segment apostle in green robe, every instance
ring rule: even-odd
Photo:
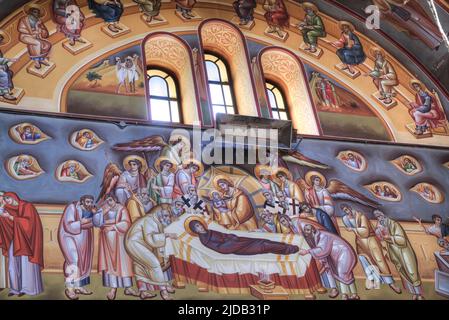
[[[319,9],[313,4],[305,1],[302,5],[306,13],[305,18],[303,22],[299,24],[299,28],[302,33],[304,41],[307,50],[313,53],[317,51],[317,46],[318,38],[322,37],[326,37],[326,33],[324,24],[321,18],[317,13]]]

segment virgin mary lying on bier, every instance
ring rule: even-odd
[[[195,237],[199,237],[200,242],[205,246],[210,249],[223,254],[247,255],[270,254],[288,255],[293,254],[299,251],[298,246],[264,239],[240,237],[233,234],[227,234],[213,230],[208,229],[208,226],[205,220],[199,216],[191,216],[185,220],[184,225],[186,232]]]

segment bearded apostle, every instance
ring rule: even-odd
[[[418,268],[418,260],[405,231],[399,223],[389,218],[381,210],[375,210],[373,213],[378,222],[376,229],[376,234],[381,241],[385,244],[388,258],[393,264],[397,270],[402,280],[403,285],[413,296],[413,300],[424,300],[423,291],[421,279]]]
[[[233,2],[233,7],[236,13],[240,20],[240,25],[247,25],[254,21],[254,10],[257,6],[257,4],[256,0],[237,0]]]
[[[284,28],[289,27],[289,22],[290,18],[283,0],[265,0],[263,7],[266,12],[264,15],[265,18],[269,27],[268,33],[276,33],[279,37],[283,38],[285,35]]]
[[[284,192],[285,196],[291,199],[294,203],[295,207],[300,204],[304,202],[304,195],[298,185],[293,181],[293,177],[289,170],[285,168],[280,167],[273,172],[273,178],[277,183],[280,187],[281,191]]]
[[[38,212],[33,204],[20,199],[15,193],[9,192],[5,192],[1,198],[0,209],[0,248],[3,255],[8,257],[9,285],[9,296],[37,295],[43,293],[43,285],[41,271],[44,267],[43,248],[43,230],[41,221]]]
[[[98,268],[98,272],[102,274],[103,286],[111,289],[107,295],[107,300],[115,300],[118,288],[124,288],[125,295],[133,296],[137,295],[132,288],[132,279],[133,275],[132,266],[132,262],[127,253],[125,247],[125,235],[131,225],[131,218],[126,208],[119,203],[116,197],[112,194],[105,195],[105,202],[101,209],[94,214],[93,221],[95,226],[100,228],[99,239]]]
[[[343,300],[359,300],[353,272],[356,264],[356,255],[351,245],[342,238],[336,235],[321,230],[317,230],[313,225],[308,224],[304,226],[304,234],[305,238],[313,239],[311,248],[307,250],[301,249],[299,252],[300,256],[309,254],[315,259],[319,261],[324,267],[325,272],[331,282],[338,281]],[[335,285],[331,284],[332,290],[330,297],[334,298],[338,296],[338,292]]]
[[[162,0],[133,0],[133,2],[137,3],[140,9],[143,13],[146,18],[146,21],[149,23],[155,21],[163,21],[163,19],[159,16],[160,12],[161,4]]]
[[[196,16],[192,14],[193,7],[194,7],[197,1],[195,0],[175,0],[176,4],[176,10],[180,12],[183,18],[189,20],[195,17]]]
[[[303,218],[315,217],[315,218],[320,225],[327,231],[333,234],[338,235],[339,233],[337,227],[334,222],[326,212],[320,208],[313,207],[309,204],[307,203],[303,203],[300,207],[300,216]]]
[[[366,60],[366,56],[359,38],[355,33],[355,28],[351,23],[344,21],[340,21],[339,26],[341,31],[341,35],[339,40],[332,43],[332,44],[337,50],[337,54],[344,66],[343,70],[347,70],[352,75],[356,73],[353,67],[361,64]]]
[[[77,300],[79,294],[84,295],[90,295],[93,293],[84,288],[90,284],[90,277],[94,248],[94,244],[93,223],[92,219],[97,210],[94,205],[94,197],[90,195],[86,195],[81,197],[79,201],[68,205],[65,209],[60,222],[58,232],[58,242],[64,257],[65,293],[66,297],[71,300]]]
[[[343,218],[343,222],[347,230],[355,234],[356,246],[356,250],[360,261],[368,281],[367,284],[367,289],[375,288],[375,284],[388,284],[391,289],[398,294],[401,294],[401,289],[395,285],[393,277],[387,262],[382,251],[382,247],[368,218],[361,212],[354,209],[346,204],[341,204],[341,209],[344,214]]]
[[[372,78],[375,85],[378,88],[380,95],[379,99],[382,100],[386,104],[390,104],[394,101],[392,99],[394,87],[399,84],[396,72],[394,68],[390,62],[386,60],[384,52],[379,48],[371,49],[372,54],[375,59],[374,69],[368,75]]]
[[[221,214],[222,219],[218,223],[221,221],[230,221],[231,225],[226,224],[226,227],[230,229],[237,230],[249,231],[258,229],[256,216],[255,215],[254,210],[248,197],[243,191],[236,187],[231,179],[224,175],[218,175],[214,178],[213,183],[215,190],[219,191],[221,195],[221,198],[227,198],[227,211]]]
[[[318,38],[326,37],[326,33],[325,29],[324,24],[321,18],[318,14],[318,9],[313,3],[305,2],[301,4],[304,9],[306,14],[305,18],[303,22],[299,24],[299,28],[302,34],[304,43],[307,45],[305,49],[313,53],[317,52],[317,48]]]
[[[57,24],[58,30],[64,34],[67,39],[69,39],[69,44],[73,47],[77,42],[82,43],[86,43],[81,37],[81,32],[84,26],[85,17],[77,3],[76,0],[53,0],[53,21]]]
[[[49,37],[49,33],[41,18],[45,13],[39,5],[32,3],[25,5],[24,10],[26,15],[20,19],[18,24],[19,40],[27,46],[28,53],[36,69],[40,69],[41,65],[50,66],[48,58],[52,45],[47,39]]]
[[[436,96],[429,93],[421,82],[417,80],[412,80],[410,84],[412,88],[416,93],[415,97],[415,101],[410,103],[409,113],[413,119],[416,125],[415,134],[422,135],[432,129],[443,126],[447,123],[444,112],[438,102]]]
[[[140,294],[139,295],[142,300],[155,297],[156,295],[148,291],[160,290],[161,297],[165,300],[171,300],[170,293],[175,293],[170,283],[171,277],[170,265],[164,254],[167,238],[177,238],[176,234],[168,234],[164,232],[164,228],[172,222],[172,217],[169,211],[160,206],[154,208],[150,213],[134,222],[128,231],[125,241],[126,249],[133,262],[133,269]]]
[[[117,33],[123,30],[119,25],[119,21],[124,11],[123,5],[120,0],[88,0],[89,9],[91,9],[96,15],[96,17],[103,19],[106,23],[109,30],[114,33]]]

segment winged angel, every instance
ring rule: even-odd
[[[172,134],[167,144],[162,136],[155,135],[127,143],[116,144],[113,149],[118,151],[133,152],[139,152],[144,154],[145,158],[135,155],[128,156],[123,161],[123,170],[116,164],[111,162],[105,167],[100,193],[98,197],[98,202],[103,202],[106,195],[112,193],[116,196],[118,200],[122,205],[126,206],[132,218],[137,218],[142,216],[152,208],[156,204],[149,194],[148,184],[157,174],[154,169],[148,167],[149,158],[152,153],[160,152],[159,156],[168,158],[181,167],[184,158],[190,155],[190,140],[186,137],[180,134]]]
[[[374,208],[377,208],[379,204],[360,193],[354,190],[342,182],[336,179],[332,179],[328,182],[324,175],[316,171],[308,171],[304,179],[298,179],[297,182],[301,189],[304,193],[306,201],[309,205],[315,208],[319,208],[324,211],[335,220],[335,213],[334,200],[345,200],[354,202]]]

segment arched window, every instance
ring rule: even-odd
[[[151,120],[177,123],[181,122],[180,110],[179,106],[177,85],[175,79],[165,71],[158,69],[149,69],[147,72],[149,84],[149,96],[151,112]]]
[[[266,82],[266,89],[270,107],[272,112],[273,119],[284,120],[290,120],[290,118],[283,93],[277,86],[269,82]]]
[[[223,60],[212,54],[205,54],[205,59],[208,81],[214,117],[217,113],[236,114],[236,110],[231,79],[229,75],[229,69]]]

